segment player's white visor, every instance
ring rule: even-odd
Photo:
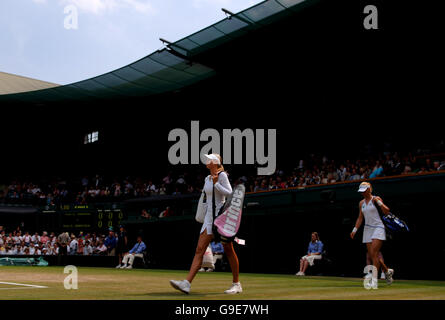
[[[206,163],[210,163],[208,162],[211,161],[216,164],[221,165],[221,163],[219,159],[219,157],[218,157],[214,154],[204,154],[205,160],[206,158]]]
[[[362,182],[364,183],[361,183],[359,187],[358,192],[364,192],[369,188],[372,186],[368,183],[366,182]]]

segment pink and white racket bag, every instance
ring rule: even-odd
[[[234,240],[239,228],[241,221],[242,212],[245,193],[245,186],[241,184],[236,186],[232,194],[226,202],[222,212],[215,220],[214,224],[217,228],[218,233],[221,235],[221,240],[224,242],[229,242]]]

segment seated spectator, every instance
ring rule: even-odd
[[[17,255],[18,253],[17,246],[15,245],[13,246],[9,246],[7,249],[6,247],[7,255]]]
[[[60,250],[60,246],[56,243],[54,243],[54,245],[50,247],[51,249],[51,254],[54,255],[59,255]]]
[[[46,244],[49,240],[49,238],[46,231],[43,231],[43,235],[40,238],[40,242],[42,242],[42,244]]]
[[[369,177],[370,178],[375,178],[383,175],[383,168],[379,161],[376,161],[376,164],[372,172]]]
[[[31,246],[30,251],[30,255],[40,255],[42,254],[40,248],[38,244],[33,245],[35,246]]]
[[[94,254],[103,255],[107,255],[107,247],[102,240],[100,240],[98,245],[93,251]]]
[[[172,209],[171,211],[170,207],[166,207],[166,209],[160,213],[159,218],[163,218],[165,217],[172,216]]]
[[[426,167],[427,166],[421,166],[421,168],[417,171],[415,172],[420,174],[427,173],[429,172]]]
[[[125,254],[123,260],[122,259],[123,265],[119,265],[115,268],[125,269],[132,269],[132,267],[135,257],[143,257],[143,253],[146,249],[146,246],[142,239],[141,235],[137,237],[137,242],[134,246],[129,252]]]
[[[318,260],[322,259],[323,245],[323,244],[320,240],[317,232],[313,232],[311,235],[311,240],[309,244],[308,249],[307,255],[303,256],[300,260],[300,271],[295,275],[300,276],[304,276],[307,269],[309,265],[312,266],[314,265],[314,260]]]
[[[23,239],[25,246],[29,247],[31,242],[31,238],[32,239],[29,233],[30,232],[25,232],[25,236],[24,234]]]
[[[402,173],[400,174],[404,175],[409,174],[412,172],[412,169],[410,165],[408,164],[406,164]]]
[[[160,188],[159,189],[159,195],[164,195],[168,192],[167,191],[165,184],[162,184]]]
[[[435,171],[434,168],[433,164],[432,163],[430,158],[427,158],[425,161],[425,171],[430,172]]]
[[[434,161],[433,167],[434,169],[434,171],[438,171],[445,170],[445,161],[441,161],[443,162],[441,163],[438,161]]]
[[[83,255],[92,255],[93,253],[93,245],[92,247],[91,242],[90,240],[86,240],[86,242],[83,248]]]
[[[39,232],[35,232],[35,234],[31,237],[31,241],[34,243],[39,243],[41,240],[41,238],[39,234],[37,233]]]
[[[23,241],[21,244],[17,246],[17,254],[22,255],[26,254],[25,251],[25,249],[28,249],[29,252],[28,246],[27,248],[25,245]]]
[[[360,180],[360,175],[358,174],[356,169],[354,168],[353,167],[352,172],[348,179],[350,181],[356,180]]]
[[[78,239],[77,254],[79,255],[83,255],[84,251],[84,241],[80,235]]]
[[[151,216],[147,211],[146,209],[142,209],[141,217],[148,219],[152,218],[151,217]]]
[[[146,186],[146,191],[151,194],[155,194],[158,193],[158,190],[151,180],[148,183],[147,188]]]

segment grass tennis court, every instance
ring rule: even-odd
[[[185,300],[264,299],[292,300],[309,299],[313,300],[326,299],[445,299],[445,281],[397,280],[389,287],[384,281],[380,281],[378,290],[367,290],[363,288],[362,279],[356,278],[321,277],[297,277],[293,275],[263,274],[240,274],[244,292],[237,295],[227,295],[223,293],[231,283],[231,273],[216,272],[210,273],[199,273],[192,285],[192,291],[188,296],[171,288],[169,284],[169,279],[185,279],[186,271],[136,269],[130,270],[125,270],[106,268],[78,268],[78,290],[65,290],[63,282],[66,276],[63,272],[63,267],[15,267],[5,266],[0,268],[0,299],[41,299],[54,300],[63,299],[70,300],[115,299],[130,300],[146,299]]]

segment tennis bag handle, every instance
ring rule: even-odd
[[[219,242],[222,240],[220,235],[215,224],[216,217],[218,217],[223,209],[224,206],[221,207],[218,213],[219,214],[216,214],[215,195],[215,190],[214,185],[213,183],[212,198],[212,210],[213,220],[212,231],[214,236],[214,240],[215,242]],[[218,172],[218,179],[219,177],[219,176],[222,171]]]

